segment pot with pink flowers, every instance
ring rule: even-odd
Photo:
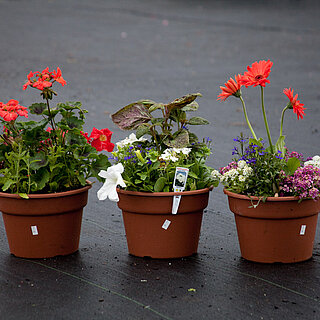
[[[98,174],[101,169],[109,166],[108,157],[97,152],[103,150],[112,151],[114,146],[110,141],[112,132],[107,129],[98,130],[94,127],[90,136],[83,132],[86,110],[82,109],[80,102],[64,102],[52,107],[50,102],[57,93],[53,89],[57,84],[65,87],[66,83],[59,68],[51,72],[48,67],[41,72],[30,72],[22,89],[32,88],[38,90],[44,102],[32,104],[29,108],[21,106],[17,100],[11,99],[6,103],[0,102],[0,121],[3,125],[3,131],[0,135],[0,208],[3,218],[10,250],[15,256],[27,258],[44,258],[70,254],[78,250],[83,210],[87,203],[88,194],[91,184],[87,179],[92,178],[102,179]],[[18,117],[28,118],[31,114],[33,118],[38,116],[40,120],[19,121]]]
[[[291,109],[297,116],[298,120],[303,119],[305,107],[298,99],[292,88],[287,88],[283,90],[284,95],[289,99],[281,114],[279,139],[273,144],[268,122],[264,98],[264,92],[266,85],[271,82],[268,78],[273,64],[270,60],[266,61],[262,60],[247,67],[247,71],[232,78],[222,86],[218,99],[224,101],[232,95],[240,100],[246,122],[250,131],[251,138],[241,134],[233,140],[238,144],[232,150],[233,159],[228,165],[213,173],[225,187],[224,192],[227,195],[230,209],[234,214],[242,258],[252,261],[266,263],[273,263],[277,262],[290,263],[303,261],[311,258],[316,230],[318,214],[320,210],[320,155],[305,159],[301,153],[289,151],[285,146],[285,136],[283,132],[284,116],[286,111]],[[242,91],[244,87],[256,87],[260,88],[261,104],[261,110],[266,130],[267,143],[257,136],[250,122]]]

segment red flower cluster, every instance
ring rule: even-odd
[[[27,118],[28,118],[28,112],[26,107],[21,106],[17,100],[12,99],[10,100],[9,100],[7,104],[0,102],[0,117],[1,117],[6,121],[13,121],[19,116],[23,116]]]
[[[28,81],[23,85],[23,90],[26,90],[28,86],[29,86],[33,87],[42,91],[43,90],[52,86],[52,84],[56,81],[60,83],[63,87],[66,83],[67,82],[63,79],[61,69],[58,67],[56,71],[54,69],[53,72],[49,72],[49,67],[45,68],[41,73],[39,71],[35,72],[30,72],[27,77]]]
[[[112,132],[108,129],[107,128],[99,130],[94,127],[91,133],[90,137],[89,137],[87,132],[81,132],[82,134],[93,147],[98,151],[107,150],[105,151],[112,152],[114,148],[114,144],[111,141]]]
[[[291,106],[292,106],[293,110],[293,112],[297,114],[297,118],[301,117],[302,120],[303,118],[304,114],[305,116],[304,110],[307,109],[303,107],[304,105],[298,100],[298,94],[297,94],[294,96],[293,97],[294,90],[290,88],[285,88],[283,91],[284,94],[289,98]]]

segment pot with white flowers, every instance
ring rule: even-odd
[[[239,144],[232,152],[234,158],[232,162],[215,173],[225,187],[224,191],[228,198],[230,210],[234,213],[241,253],[242,257],[248,260],[265,263],[290,263],[303,261],[311,258],[316,230],[318,214],[320,210],[320,157],[316,156],[305,161],[303,155],[294,151],[290,152],[285,146],[285,138],[283,131],[284,113],[290,108],[297,116],[298,120],[304,116],[304,106],[290,88],[283,91],[289,101],[282,111],[280,126],[280,134],[277,142],[273,144],[268,124],[266,111],[264,103],[264,90],[273,64],[270,60],[266,61],[263,60],[252,64],[243,75],[239,75],[225,83],[225,87],[220,87],[222,91],[217,100],[225,100],[232,95],[236,97],[241,101],[246,121],[251,132],[251,138],[245,138],[242,134],[234,140]],[[269,145],[266,147],[262,139],[257,137],[249,120],[241,90],[242,86],[259,86],[261,93],[261,107]]]
[[[201,94],[189,94],[168,104],[158,103],[148,100],[143,100],[132,103],[112,115],[113,122],[120,128],[124,130],[136,130],[136,134],[132,133],[125,139],[117,143],[117,150],[112,153],[115,162],[114,166],[109,167],[107,171],[101,171],[100,176],[106,179],[105,183],[98,192],[98,197],[101,201],[107,198],[114,201],[118,201],[118,206],[122,210],[129,254],[141,257],[164,258],[175,258],[189,256],[197,252],[203,213],[208,204],[209,193],[212,188],[218,184],[218,179],[211,177],[212,169],[205,164],[207,158],[211,153],[209,145],[211,141],[208,137],[200,142],[195,134],[191,133],[189,129],[192,125],[199,125],[208,124],[208,121],[200,117],[187,118],[187,112],[198,110],[198,103],[194,100]],[[159,116],[153,116],[159,111]],[[149,140],[143,137],[149,135]]]
[[[41,72],[30,72],[26,83],[22,89],[30,87],[39,90],[44,102],[32,104],[29,109],[20,105],[18,101],[12,99],[5,103],[0,102],[0,120],[4,127],[3,131],[0,135],[0,208],[3,218],[10,250],[15,256],[27,258],[44,258],[70,254],[78,250],[83,210],[87,203],[88,194],[91,184],[87,179],[93,176],[100,180],[98,172],[109,165],[108,156],[96,152],[105,149],[112,152],[114,146],[110,141],[111,133],[108,129],[98,130],[94,128],[91,135],[82,132],[86,110],[82,109],[80,102],[72,102],[60,103],[55,107],[51,107],[49,102],[56,93],[52,87],[57,83],[66,84],[59,68],[51,73],[47,67]],[[16,121],[19,116],[27,118],[31,115],[35,117],[39,116],[42,120],[34,121]]]

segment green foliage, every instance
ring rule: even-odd
[[[0,154],[1,167],[0,172],[0,186],[3,192],[16,193],[25,198],[27,194],[59,192],[78,188],[87,185],[87,178],[94,177],[101,181],[98,172],[110,165],[107,155],[98,154],[96,149],[90,145],[82,134],[86,110],[82,110],[80,102],[59,103],[55,108],[50,109],[46,103],[32,104],[29,109],[31,113],[41,116],[43,120],[22,122],[14,121],[6,122],[2,120],[6,128],[5,132],[1,135]],[[48,131],[48,125],[52,126]]]
[[[146,134],[151,136],[154,144],[156,144],[158,150],[162,150],[167,147],[183,148],[190,145],[190,133],[188,129],[186,129],[188,125],[204,125],[209,124],[209,121],[201,117],[195,117],[187,118],[187,112],[198,110],[199,106],[195,99],[202,94],[199,93],[194,93],[179,98],[167,104],[159,103],[149,100],[141,100],[130,104],[122,108],[111,116],[113,121],[120,129],[127,130],[135,130],[138,138]],[[160,115],[154,116],[151,114],[156,111],[160,111]]]

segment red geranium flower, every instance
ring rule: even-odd
[[[98,151],[107,150],[105,151],[112,152],[114,148],[114,144],[111,141],[112,132],[108,129],[107,128],[99,130],[94,127],[89,138],[91,140],[90,141],[87,139],[90,144]],[[82,134],[87,138],[86,133]]]
[[[87,132],[85,132],[82,131],[80,132],[82,136],[83,135],[86,139],[88,143],[90,143],[90,139]]]
[[[225,101],[229,96],[233,95],[237,97],[241,96],[240,95],[240,91],[241,85],[239,82],[240,76],[241,78],[240,74],[236,75],[235,76],[235,80],[230,77],[230,79],[224,84],[225,86],[226,87],[220,86],[220,89],[223,91],[218,95],[218,99],[217,100]]]
[[[7,104],[0,102],[0,117],[1,117],[6,121],[14,121],[19,115],[28,118],[28,112],[26,107],[21,106],[17,100],[12,99],[10,100],[9,100]]]
[[[58,67],[56,72],[54,69],[53,74],[53,79],[58,82],[63,86],[66,84],[66,81],[63,79],[61,69]]]
[[[247,68],[248,71],[245,72],[243,76],[241,76],[239,83],[246,86],[246,87],[250,86],[254,86],[254,87],[259,85],[263,87],[265,87],[266,83],[270,83],[270,81],[266,78],[269,76],[273,62],[269,61],[262,60],[258,62],[254,62],[251,67],[249,65]]]
[[[293,97],[294,90],[290,88],[285,88],[283,91],[284,94],[289,98],[292,109],[293,107],[293,112],[297,114],[298,121],[300,117],[302,120],[304,115],[305,115],[304,110],[307,109],[303,107],[304,105],[298,100],[298,94],[297,94],[294,96]]]
[[[38,71],[34,72],[30,72],[27,77],[28,81],[23,85],[23,90],[26,90],[28,86],[30,86],[42,91],[46,88],[47,88],[51,87],[53,82],[56,81],[60,83],[63,87],[66,83],[67,82],[63,79],[61,70],[58,66],[57,71],[53,70],[53,72],[49,72],[49,67],[45,68],[41,73]]]

